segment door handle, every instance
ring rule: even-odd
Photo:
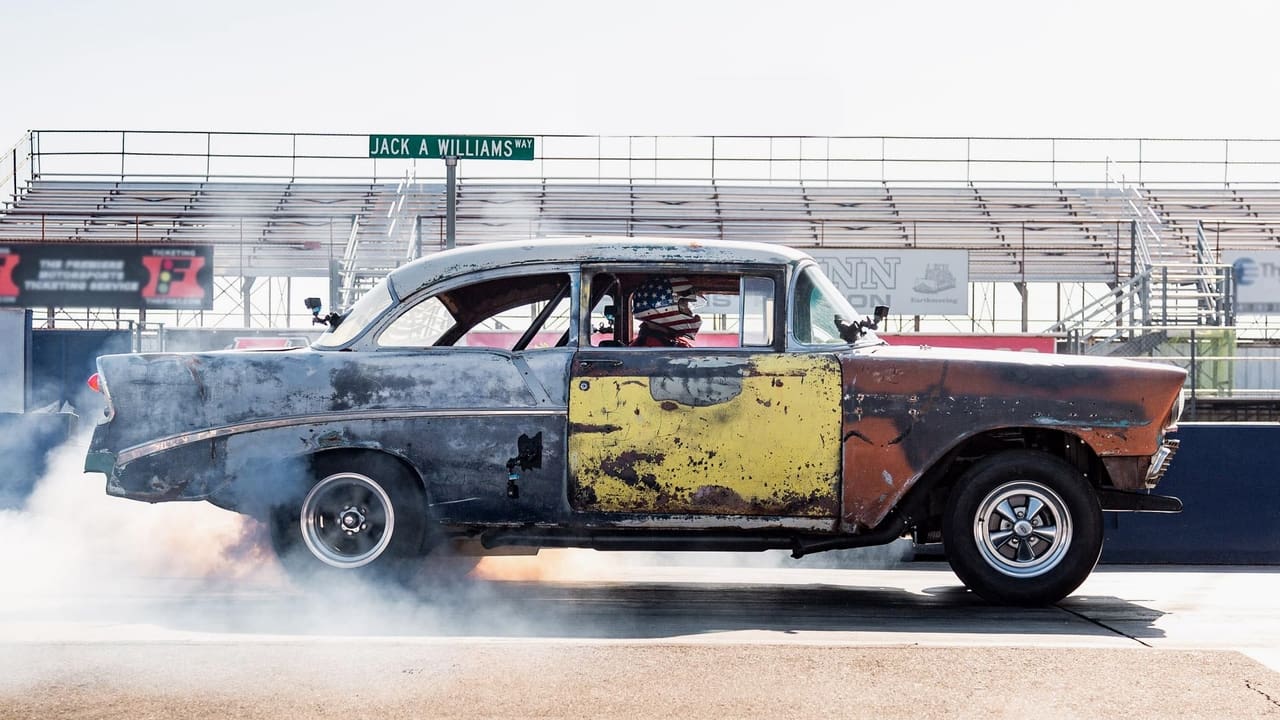
[[[608,367],[617,367],[623,364],[621,360],[611,359],[583,359],[579,361],[579,367],[582,369],[586,369],[593,365],[600,365]]]

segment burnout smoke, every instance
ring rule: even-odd
[[[12,576],[23,578],[2,597],[13,603],[41,602],[42,598],[99,595],[121,595],[139,592],[145,583],[163,580],[215,582],[279,583],[280,573],[259,526],[249,519],[204,503],[149,505],[112,498],[104,493],[102,475],[82,472],[88,435],[81,434],[49,453],[48,468],[21,509],[1,510],[0,534],[10,559]]]

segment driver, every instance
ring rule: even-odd
[[[688,279],[682,276],[667,277],[654,275],[648,278],[636,288],[631,298],[633,316],[642,322],[638,333],[631,345],[643,347],[693,347],[695,336],[701,325],[701,318],[690,311],[690,303],[696,296]]]

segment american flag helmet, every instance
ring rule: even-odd
[[[652,276],[636,288],[632,296],[632,314],[637,319],[657,325],[677,335],[694,335],[701,326],[701,318],[680,305],[681,300],[691,300],[695,297],[692,284],[685,276]]]

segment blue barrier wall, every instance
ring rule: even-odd
[[[1236,564],[1280,564],[1280,479],[1277,472],[1277,456],[1280,452],[1280,423],[1214,424],[1182,424],[1177,436],[1182,442],[1169,471],[1155,492],[1179,497],[1184,503],[1184,512],[1174,515],[1126,513],[1105,513],[1106,537],[1102,560],[1106,562]]]
[[[32,334],[31,346],[32,362],[30,383],[31,389],[29,409],[64,403],[71,404],[83,418],[95,407],[85,382],[96,370],[96,357],[105,354],[132,352],[132,337],[130,331],[78,330],[34,330]]]
[[[31,361],[26,367],[27,404],[25,413],[0,413],[0,457],[4,458],[6,472],[0,475],[0,509],[15,509],[23,506],[39,478],[46,472],[50,451],[65,443],[77,427],[95,424],[104,406],[102,398],[88,388],[85,381],[96,369],[96,359],[99,354],[131,352],[132,337],[128,331],[36,330],[31,332],[28,345]]]

